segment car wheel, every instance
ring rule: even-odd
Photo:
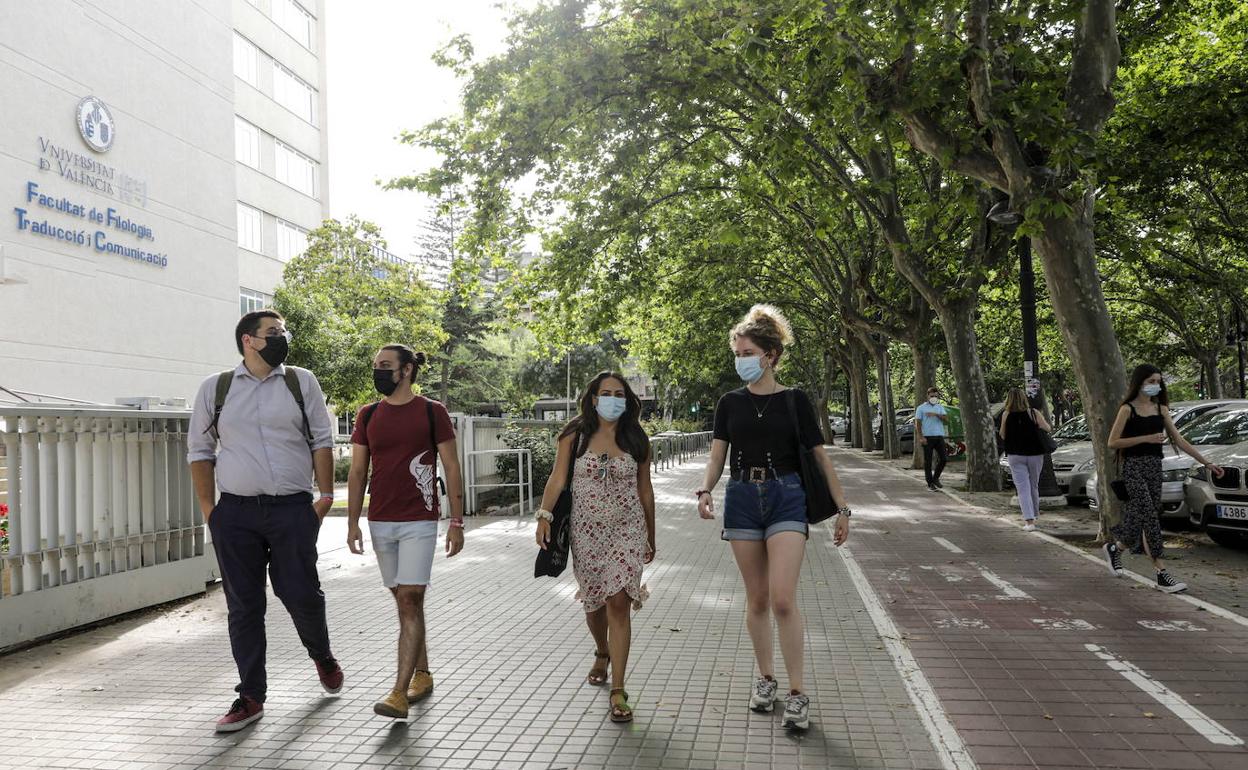
[[[1209,529],[1207,532],[1212,540],[1216,543],[1222,546],[1232,548],[1244,548],[1248,547],[1248,533],[1243,534],[1236,532],[1219,529]]]

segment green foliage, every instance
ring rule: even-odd
[[[347,483],[351,464],[351,456],[335,457],[334,466],[334,480],[336,484],[342,484]]]
[[[509,424],[503,431],[501,437],[506,446],[513,449],[530,449],[532,460],[532,479],[535,496],[540,497],[543,487],[553,471],[556,455],[557,429]],[[519,482],[518,459],[516,455],[499,455],[496,463],[504,483],[515,484]],[[497,499],[504,502],[508,499],[515,499],[514,488],[510,489],[503,488],[509,495],[499,495]]]
[[[434,348],[446,337],[437,324],[432,292],[417,277],[411,265],[385,262],[373,250],[386,245],[375,225],[352,217],[344,223],[331,219],[309,234],[308,251],[288,262],[284,270],[283,283],[275,293],[274,307],[285,316],[294,336],[288,361],[315,371],[333,408],[350,410],[376,398],[371,379],[372,358],[380,347],[393,341],[407,344],[418,350]]]
[[[684,433],[694,433],[703,431],[702,424],[699,420],[675,418],[671,419],[659,418],[642,421],[642,427],[650,437],[662,432],[677,431]]]

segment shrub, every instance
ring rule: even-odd
[[[351,456],[336,458],[334,464],[334,480],[336,484],[347,483],[351,464]]]
[[[540,497],[542,488],[552,472],[554,467],[556,452],[556,429],[540,427],[522,427],[512,424],[503,429],[501,437],[505,445],[514,449],[524,448],[530,450],[532,458],[532,479],[534,495]],[[497,459],[497,465],[503,483],[514,484],[519,482],[519,474],[516,455],[500,455]],[[515,489],[500,488],[500,492],[507,493],[498,495],[499,502],[516,499]]]
[[[679,431],[685,433],[701,432],[702,428],[701,423],[695,420],[655,418],[641,423],[648,436],[652,436],[658,433],[670,431]]]

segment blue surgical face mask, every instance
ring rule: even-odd
[[[1149,384],[1144,384],[1141,389],[1144,394],[1150,397],[1154,397],[1160,394],[1161,388],[1161,384],[1151,383]]]
[[[625,413],[627,406],[627,402],[625,397],[608,396],[599,396],[596,405],[596,410],[600,417],[608,421],[613,421],[617,420]]]
[[[748,384],[756,382],[762,377],[764,370],[761,356],[750,356],[746,357],[737,357],[735,363],[737,372],[743,381]]]

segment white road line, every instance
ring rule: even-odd
[[[1248,628],[1248,618],[1213,603],[1184,594],[1168,594],[1173,598],[1186,602],[1219,617]],[[1038,538],[1060,547],[1074,554],[1103,566],[1105,562],[1103,557],[1086,551],[1049,534],[1038,530],[1027,534],[1034,538]],[[947,495],[969,509],[996,516],[995,512],[973,504],[946,490],[941,490]],[[1130,570],[1124,570],[1123,574],[1130,579],[1147,586],[1156,588],[1155,579],[1150,579]],[[891,467],[868,458],[863,459],[894,471]],[[906,478],[911,478],[903,473],[896,472]]]
[[[889,499],[887,495],[881,491],[875,489],[875,493],[879,498],[880,500],[885,501]]]
[[[886,649],[892,658],[918,714],[932,741],[945,770],[976,770],[977,766],[940,703],[938,697],[866,578],[847,546],[837,548],[829,544],[830,548],[841,557]]]
[[[943,537],[935,537],[931,538],[940,545],[953,553],[961,554],[965,553],[962,549]]]
[[[1004,598],[1013,599],[1025,599],[1030,600],[1032,597],[993,573],[986,569],[980,567],[979,572],[985,579],[1003,591]]]
[[[1202,632],[1207,631],[1207,629],[1184,620],[1163,621],[1140,620],[1136,622],[1141,626],[1149,630],[1171,632],[1175,631],[1184,632]]]
[[[1088,631],[1095,631],[1095,626],[1087,621],[1080,619],[1072,619],[1068,618],[1058,619],[1049,619],[1037,618],[1030,621],[1046,630],[1055,631],[1065,631],[1069,630]]]
[[[1085,648],[1107,663],[1111,669],[1117,671],[1124,677],[1167,708],[1210,742],[1218,745],[1235,746],[1244,745],[1244,741],[1194,707],[1179,695],[1153,678],[1130,662],[1094,644],[1085,644]]]

